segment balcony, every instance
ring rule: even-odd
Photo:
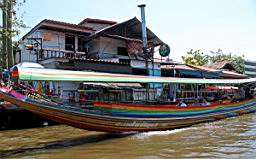
[[[39,61],[41,61],[53,58],[67,59],[76,60],[86,60],[87,56],[88,55],[84,52],[73,51],[61,50],[48,49],[44,49],[39,53],[38,60]]]

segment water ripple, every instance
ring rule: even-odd
[[[0,157],[23,158],[23,159],[32,158],[72,158],[81,159],[85,158],[100,159],[118,159],[122,158],[133,159],[158,159],[181,158],[255,158],[256,154],[256,118],[255,113],[238,117],[222,120],[215,122],[200,124],[191,127],[166,131],[156,131],[144,133],[110,134],[86,131],[65,126],[58,126],[36,129],[30,129],[15,131],[6,131],[0,132]]]

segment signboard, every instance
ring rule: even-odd
[[[159,49],[159,52],[160,56],[165,57],[167,57],[169,55],[170,51],[170,47],[166,44],[162,44]]]

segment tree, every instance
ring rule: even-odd
[[[8,2],[6,3],[12,2],[12,7],[11,11],[12,15],[12,30],[9,34],[9,32],[5,32],[6,35],[8,36],[12,36],[12,37],[20,35],[21,31],[21,29],[27,28],[27,26],[24,22],[23,20],[23,16],[25,12],[21,10],[21,8],[26,1],[27,0],[4,0]],[[7,12],[7,8],[4,8],[3,3],[1,7],[2,11],[3,12]],[[3,26],[1,26],[1,28],[0,33],[2,34],[4,33]]]
[[[243,73],[244,71],[244,56],[242,55],[243,56],[232,55],[232,53],[227,54],[223,53],[221,49],[216,50],[218,51],[210,51],[211,55],[209,57],[209,61],[212,63],[216,62],[220,62],[225,61],[231,63],[236,70],[240,73]]]
[[[188,53],[187,51],[187,56],[182,56],[182,60],[186,63],[185,64],[195,65],[196,66],[201,66],[207,63],[208,63],[208,56],[204,55],[204,53],[199,50],[193,51],[193,49],[191,49]]]
[[[19,36],[21,33],[21,29],[27,28],[27,26],[23,20],[23,15],[24,17],[25,12],[21,10],[22,7],[26,1],[27,0],[13,0],[13,4],[14,6],[12,12],[13,16],[12,23],[13,28],[12,29],[12,36]]]
[[[194,52],[192,48],[188,53],[187,51],[187,56],[182,56],[182,60],[183,60],[185,64],[189,64],[197,66],[201,66],[206,64],[208,63],[212,63],[225,61],[231,63],[236,70],[240,73],[243,73],[244,71],[244,61],[243,56],[232,55],[231,53],[227,54],[223,53],[224,52],[220,49],[219,49],[216,51],[210,51],[210,55],[206,55],[202,52],[199,50],[195,51]]]
[[[3,0],[3,4],[1,6],[3,16],[2,21],[3,19],[3,26],[2,26],[0,31],[2,36],[1,37],[1,48],[2,48],[1,52],[0,61],[2,66],[6,68],[10,68],[14,63],[13,50],[13,46],[12,37],[19,35],[21,29],[26,27],[22,19],[23,13],[19,14],[16,12],[20,12],[20,8],[25,2],[25,0]]]

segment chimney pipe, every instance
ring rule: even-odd
[[[142,34],[143,46],[143,51],[146,55],[147,53],[148,44],[147,41],[147,31],[146,27],[145,12],[145,7],[146,5],[144,4],[139,5],[137,6],[140,7],[141,13],[142,30]]]

